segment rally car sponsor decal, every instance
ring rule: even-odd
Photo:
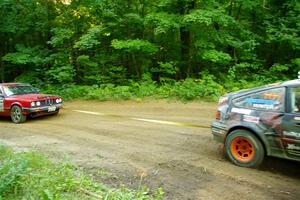
[[[286,136],[293,137],[298,139],[299,138],[300,140],[300,133],[289,131],[283,131],[283,134]]]
[[[246,101],[248,103],[261,104],[265,104],[274,105],[275,103],[275,101],[274,100],[264,99],[247,98]]]
[[[253,110],[238,108],[233,108],[232,107],[231,112],[241,114],[250,115],[252,111]]]
[[[287,149],[292,150],[298,150],[299,151],[300,150],[300,146],[296,146],[295,144],[288,144]]]
[[[253,104],[254,109],[255,108],[258,108],[268,110],[273,110],[274,109],[274,105],[270,104]]]
[[[295,117],[294,119],[298,121],[300,121],[300,117]]]
[[[259,119],[261,118],[258,117],[246,115],[243,116],[243,121],[248,122],[255,123],[259,123]]]

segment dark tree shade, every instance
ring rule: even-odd
[[[220,83],[238,81],[255,81],[260,80],[271,81],[287,79],[291,79],[300,68],[300,3],[295,0],[287,0],[283,1],[273,0],[266,1],[258,0],[214,0],[210,1],[190,0],[77,0],[70,1],[54,0],[1,0],[0,5],[0,81],[25,80],[31,82],[39,82],[52,84],[61,83],[70,83],[90,85],[111,83],[119,85],[126,85],[129,80],[138,81],[146,74],[162,84],[165,80],[178,80],[188,78],[198,78],[210,74]]]

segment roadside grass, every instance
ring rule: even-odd
[[[191,78],[187,78],[183,80],[177,81],[170,79],[164,79],[159,82],[153,80],[150,75],[145,73],[140,81],[135,81],[130,79],[116,84],[105,82],[106,83],[97,82],[93,85],[81,85],[72,83],[66,84],[42,83],[40,82],[33,85],[35,85],[42,88],[44,93],[58,94],[65,100],[80,99],[105,101],[110,100],[129,100],[129,99],[141,101],[145,98],[176,100],[186,102],[195,100],[206,101],[212,101],[216,102],[219,98],[221,96],[226,93],[259,86],[269,83],[276,82],[276,80],[268,79],[264,77],[254,77],[256,79],[247,81],[243,79],[236,79],[228,77],[222,79],[218,79],[214,76],[209,74],[204,74],[199,79]]]
[[[108,100],[127,100],[132,99],[141,100],[144,98],[165,99],[178,100],[185,102],[189,101],[194,100],[217,101],[220,96],[226,92],[224,88],[219,84],[214,81],[209,76],[204,79],[194,79],[188,78],[183,81],[176,82],[172,83],[165,83],[160,85],[155,82],[151,80],[147,80],[140,82],[131,82],[130,84],[121,86],[112,84],[92,85],[93,86],[81,85],[68,84],[62,85],[52,85],[44,86],[43,93],[48,93],[57,94],[63,97],[64,100],[78,99],[95,100],[105,101]]]
[[[68,162],[54,162],[50,160],[44,155],[35,151],[29,151],[15,152],[10,148],[0,144],[0,200],[27,199],[57,200],[66,199],[95,199],[114,200],[118,199],[127,200],[158,200],[163,198],[163,190],[160,188],[150,194],[149,189],[141,187],[137,190],[128,189],[123,186],[117,189],[109,187],[93,180],[93,178],[85,173],[73,164]]]

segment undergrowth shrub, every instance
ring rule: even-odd
[[[132,93],[129,86],[118,86],[114,88],[109,92],[111,93],[109,93],[112,99],[120,99],[127,100],[131,98],[133,94]]]
[[[262,74],[246,73],[242,75],[237,77],[238,76],[224,76],[220,81],[224,87],[228,92],[241,90],[244,89],[252,88],[268,84],[280,82],[289,80],[292,78],[285,75],[275,76],[270,74],[275,73],[275,72],[271,70]]]
[[[17,153],[6,147],[0,145],[0,199],[38,199],[45,200],[76,199],[96,199],[91,194],[98,195],[99,199],[116,200],[114,199],[130,200],[134,199],[139,200],[161,199],[163,195],[162,189],[156,190],[152,195],[148,195],[149,191],[145,188],[142,187],[136,191],[122,187],[119,189],[110,188],[100,183],[96,182],[89,176],[72,164],[67,162],[53,162],[41,154],[33,151]]]
[[[144,74],[142,78],[142,81],[138,82],[131,81],[129,85],[130,85],[131,90],[133,94],[133,96],[141,98],[146,97],[150,97],[158,94],[157,88],[158,86],[155,81],[152,80],[149,74]]]
[[[225,92],[225,91],[222,86],[212,80],[210,77],[203,79],[194,79],[188,78],[185,80],[181,82],[177,82],[173,88],[171,90],[171,95],[170,95],[182,100],[191,100],[198,99],[213,100],[217,100],[220,95]]]
[[[127,85],[117,86],[112,84],[108,84],[89,86],[72,85],[54,86],[49,86],[43,91],[49,93],[54,93],[63,96],[64,100],[75,99],[92,99],[104,101],[107,100],[126,100],[130,99],[150,97],[154,98],[167,99],[176,99],[184,101],[197,100],[201,99],[204,100],[213,101],[217,100],[219,96],[225,93],[225,89],[219,84],[212,79],[214,78],[210,76],[206,76],[201,79],[194,79],[188,78],[182,81],[177,82],[173,83],[165,83],[161,85],[152,80],[147,77],[139,82],[130,81]]]

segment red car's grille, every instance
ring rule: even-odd
[[[41,102],[41,106],[46,106],[53,105],[55,103],[55,99],[49,99],[40,101]]]

